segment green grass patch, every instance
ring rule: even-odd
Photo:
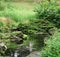
[[[3,11],[0,11],[0,16],[5,16],[9,17],[14,20],[16,21],[23,22],[25,20],[34,19],[35,18],[35,14],[33,10],[33,6],[31,4],[25,3],[6,3],[5,8]]]

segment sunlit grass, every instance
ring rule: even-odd
[[[7,16],[16,21],[23,22],[25,20],[26,21],[26,20],[34,19],[35,18],[35,12],[33,11],[34,5],[30,4],[30,3],[22,3],[21,1],[20,3],[16,3],[15,1],[14,3],[9,3],[15,6],[14,7],[12,7],[9,5],[9,6],[8,5],[7,6],[8,8],[6,8],[4,11],[0,11],[1,14],[0,14],[0,16]],[[10,6],[10,9],[8,9],[9,7]],[[8,3],[6,3],[7,5]]]

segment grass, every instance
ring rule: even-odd
[[[11,3],[16,6],[18,10],[16,10],[18,14],[19,12],[19,16],[21,16],[21,19],[28,19],[33,17],[35,13],[34,14],[33,8],[34,10],[34,5],[32,3],[20,2],[13,2],[15,3]]]
[[[9,4],[6,6],[7,8],[6,7],[4,11],[0,11],[0,16],[8,16],[12,18],[10,19],[14,19],[16,21],[22,22],[26,20],[33,19],[35,19],[35,12],[33,11],[34,5],[32,3],[20,2],[9,2],[5,4]],[[10,4],[12,5],[9,5]],[[12,7],[11,8],[11,6],[12,6]]]

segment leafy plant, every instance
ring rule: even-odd
[[[55,33],[48,41],[47,39],[46,45],[47,45],[42,51],[42,57],[60,57],[60,32],[55,32]]]
[[[37,6],[36,5],[35,13],[36,11],[37,18],[42,19],[48,20],[49,21],[54,24],[55,24],[56,27],[60,27],[59,25],[60,23],[60,6],[56,5],[56,3],[51,1],[51,2],[46,1],[41,3]]]

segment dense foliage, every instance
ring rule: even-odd
[[[50,38],[46,43],[47,45],[42,52],[42,57],[60,57],[60,32],[55,32],[55,34],[51,37]]]
[[[45,37],[47,37],[53,34],[55,30],[54,28],[53,30],[54,27],[50,22],[46,20],[46,22],[42,19],[37,19],[33,20],[30,20],[30,22],[25,23],[27,22],[21,23],[19,24],[17,28],[19,28],[17,29],[23,32],[23,33],[29,36],[29,40],[31,41],[34,42],[35,48],[37,48],[41,49],[41,47],[45,46],[44,41]],[[32,40],[33,40],[34,41],[32,41]]]
[[[39,43],[41,43],[41,41],[38,41],[40,39],[41,40],[44,40],[40,38],[44,38],[47,35],[45,34],[45,36],[44,36],[44,33],[47,33],[48,34],[49,33],[50,34],[50,32],[53,33],[53,31],[51,32],[51,30],[49,31],[49,29],[53,28],[54,27],[60,28],[59,24],[60,25],[60,6],[58,6],[55,2],[48,2],[48,1],[40,3],[35,9],[35,11],[38,19],[36,20],[35,23],[33,22],[33,24],[35,24],[35,28],[36,30],[34,30],[40,33],[42,30],[41,29],[43,29],[44,32],[43,32],[43,34],[42,34],[44,37],[41,36],[40,34],[38,35],[37,39],[36,38],[37,42],[36,43],[38,43],[39,45],[38,46],[42,44],[39,44]],[[59,48],[60,48],[60,45],[59,45],[60,41],[59,38],[60,37],[59,34],[60,34],[60,32],[56,32],[55,34],[52,34],[53,36],[51,36],[51,38],[47,39],[46,43],[45,43],[47,46],[42,50],[42,57],[59,57],[60,56],[60,53],[59,52],[60,52]],[[44,20],[41,22],[41,20]],[[39,21],[37,22],[37,20]],[[37,34],[35,36],[37,36]],[[36,25],[38,25],[36,26]],[[38,29],[38,28],[40,28]],[[49,32],[47,33],[47,32]],[[41,23],[41,24],[40,24]],[[48,23],[49,23],[49,24]],[[48,24],[48,25],[47,25]],[[33,25],[34,26],[34,25]],[[51,25],[51,26],[50,26]],[[34,28],[34,27],[33,27]],[[37,28],[37,29],[36,28]],[[43,28],[44,28],[44,29]],[[56,28],[55,28],[56,29]],[[40,29],[40,30],[39,29]],[[33,33],[32,33],[33,34]],[[35,39],[35,38],[34,39]]]
[[[24,4],[24,7],[20,6],[16,7],[16,5],[13,5],[11,2],[11,4],[7,2],[2,2],[5,1],[16,1],[14,0],[2,0],[4,1],[0,1],[0,42],[1,42],[5,43],[8,48],[6,51],[6,52],[4,50],[4,53],[0,52],[1,53],[3,54],[1,54],[0,55],[4,54],[3,55],[6,53],[7,54],[10,55],[10,53],[14,51],[21,46],[19,45],[21,44],[26,47],[27,45],[28,47],[30,42],[31,42],[35,45],[32,45],[35,47],[32,47],[36,49],[34,50],[38,49],[38,50],[40,49],[41,51],[41,47],[43,50],[42,49],[42,53],[43,57],[50,57],[48,56],[53,57],[58,57],[60,56],[59,53],[60,52],[59,48],[60,48],[59,46],[60,42],[59,43],[60,39],[59,38],[60,32],[57,32],[54,34],[56,28],[60,28],[60,6],[55,3],[55,2],[51,0],[49,3],[48,0],[43,1],[39,4],[37,5],[34,11],[33,10],[31,6],[27,5],[25,6],[27,7],[26,9]],[[43,47],[46,46],[44,49],[42,47]],[[20,4],[21,3],[17,4],[20,5]]]
[[[49,24],[52,24],[54,27],[60,28],[60,6],[58,5],[54,2],[50,2],[46,1],[46,2],[41,3],[37,6],[35,11],[37,16],[37,19],[38,17],[41,21],[41,19],[46,20],[47,20],[51,23]],[[46,40],[48,41],[45,41],[46,46],[44,48],[42,51],[42,57],[60,57],[60,48],[59,50],[60,46],[60,37],[59,39],[60,35],[60,32],[56,32],[56,33],[52,35],[54,36],[48,37],[50,38]],[[46,21],[45,20],[45,22],[46,22]],[[56,29],[57,28],[55,28],[55,29]]]
[[[56,27],[60,27],[59,24],[60,26],[60,6],[58,6],[55,2],[51,2],[45,1],[47,2],[43,2],[41,3],[37,6],[35,12],[36,10],[37,16],[39,19],[44,19],[49,21],[55,25]]]

